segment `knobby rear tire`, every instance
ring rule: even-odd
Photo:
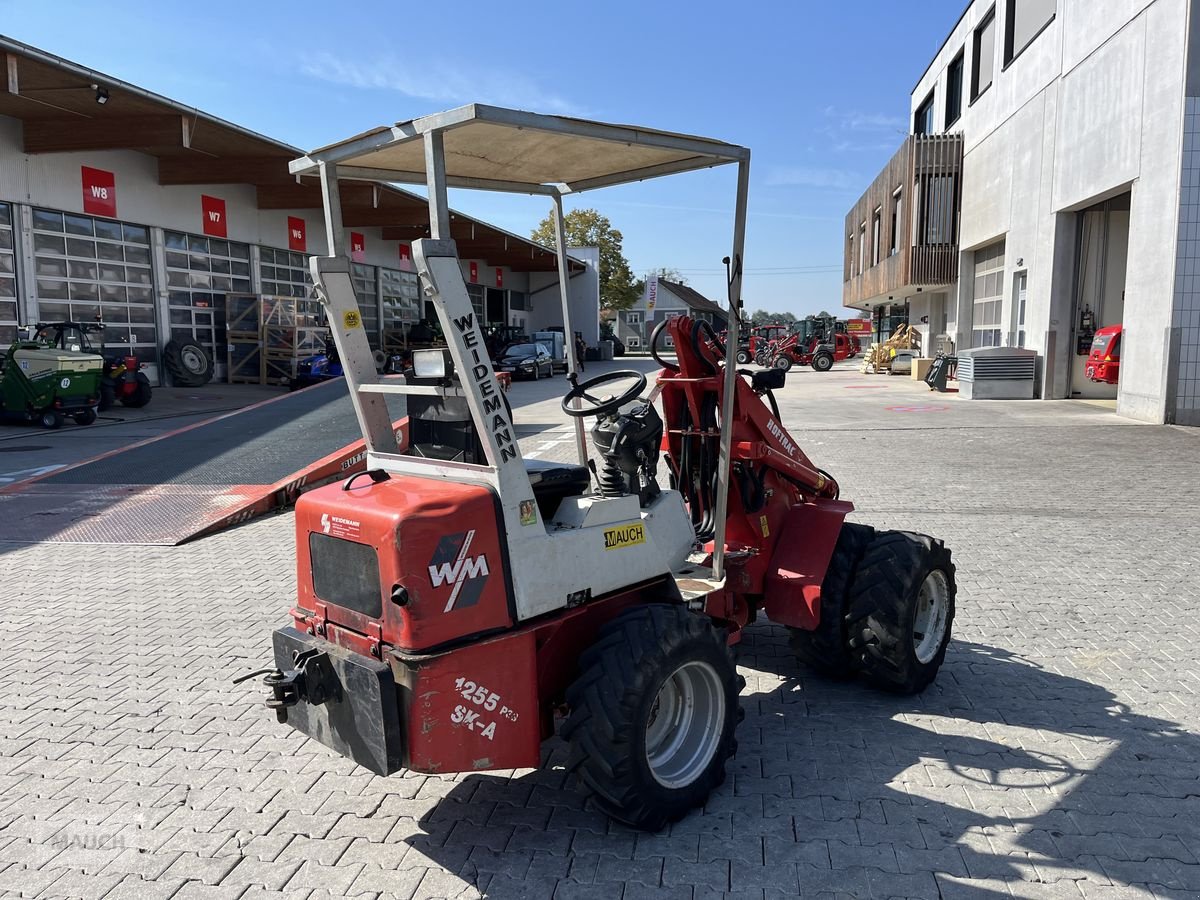
[[[735,728],[742,715],[737,696],[745,682],[739,675],[725,634],[704,617],[672,604],[649,604],[631,608],[600,628],[597,641],[581,656],[581,674],[566,692],[570,712],[561,732],[570,745],[569,766],[591,793],[596,806],[606,814],[637,829],[656,831],[705,803],[712,791],[724,782],[726,761],[736,751]],[[660,693],[668,681],[688,669],[702,673],[715,692],[709,698],[711,708],[721,701],[717,735],[700,729],[696,735],[716,742],[697,757],[696,771],[686,776],[687,782],[668,787],[652,767],[646,745],[661,704]]]
[[[820,620],[816,630],[790,629],[792,649],[800,660],[824,676],[836,679],[844,679],[853,676],[857,669],[848,641],[847,628],[847,615],[850,590],[854,575],[865,550],[875,537],[875,529],[870,526],[847,522],[843,524],[822,584],[820,599]]]
[[[902,694],[919,694],[934,680],[944,660],[951,636],[955,607],[955,570],[950,553],[942,542],[925,535],[892,531],[878,533],[864,552],[851,585],[847,621],[850,648],[856,664],[873,684],[886,691]],[[922,608],[931,606],[934,593],[942,607],[936,638],[923,647],[924,632],[917,632]]]

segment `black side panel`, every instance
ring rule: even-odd
[[[294,654],[316,648],[328,656],[340,687],[340,697],[315,706],[304,699],[287,709],[287,723],[297,730],[379,775],[388,775],[402,768],[403,750],[396,685],[389,667],[381,662],[347,650],[322,639],[306,635],[290,626],[274,631],[275,665],[282,671],[294,668]]]

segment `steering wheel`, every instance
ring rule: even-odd
[[[579,418],[594,416],[600,416],[617,411],[622,406],[638,398],[647,385],[645,374],[632,370],[618,370],[596,376],[575,384],[561,402],[563,412],[570,417]],[[604,384],[630,378],[636,380],[632,386],[617,397],[600,397],[594,396],[588,392]],[[572,400],[586,400],[586,405],[578,407],[570,406]]]

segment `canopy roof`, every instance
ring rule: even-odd
[[[473,103],[456,109],[379,128],[317,150],[291,163],[293,174],[311,174],[320,162],[337,163],[340,175],[398,182],[425,183],[426,162],[423,135],[441,132],[444,144],[446,183],[451,186],[529,193],[575,192],[741,161],[749,158],[749,149],[711,139],[632,126],[608,124],[569,117],[545,115]]]

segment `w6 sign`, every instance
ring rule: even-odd
[[[84,212],[93,215],[115,218],[117,214],[115,182],[115,175],[111,172],[83,166],[81,171]]]

